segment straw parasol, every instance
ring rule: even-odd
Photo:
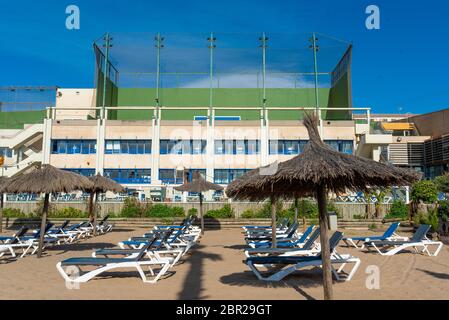
[[[325,299],[332,299],[332,280],[328,237],[327,198],[328,192],[362,191],[376,187],[408,185],[419,179],[420,175],[414,171],[402,169],[363,158],[337,152],[323,142],[318,133],[316,116],[307,114],[303,120],[309,134],[309,141],[301,154],[289,160],[279,164],[273,174],[260,174],[264,171],[269,171],[267,167],[253,170],[234,181],[227,187],[226,194],[231,198],[244,200],[261,201],[269,197],[273,199],[282,198],[291,198],[295,196],[314,196],[317,200],[319,209],[320,229],[320,239],[322,251],[324,295]],[[273,224],[273,239],[275,235],[275,224]]]
[[[204,235],[204,227],[203,210],[202,206],[203,200],[203,194],[201,193],[211,190],[223,190],[222,186],[209,182],[202,178],[198,171],[194,171],[192,181],[184,184],[180,186],[174,188],[175,190],[185,192],[194,192],[199,194],[200,208],[201,232]]]
[[[3,232],[3,220],[4,198],[4,194],[1,190],[0,195],[0,233]],[[0,179],[0,190],[5,187],[9,179],[8,177],[1,176]]]
[[[68,193],[77,190],[86,190],[93,187],[93,183],[88,179],[78,174],[58,169],[50,165],[46,164],[28,173],[10,179],[7,186],[2,189],[1,192],[16,193],[29,193],[44,194],[44,205],[42,214],[41,229],[38,250],[38,257],[41,257],[46,226],[50,194],[53,193],[64,192]]]
[[[95,236],[96,234],[97,212],[98,211],[93,209],[97,205],[99,194],[109,191],[116,193],[124,192],[125,190],[123,186],[108,178],[103,176],[99,172],[97,175],[88,178],[93,183],[93,187],[88,190],[90,194],[89,199],[89,216],[93,225],[93,230]],[[94,203],[94,197],[95,199],[95,206]]]

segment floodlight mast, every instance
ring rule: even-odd
[[[160,52],[163,47],[164,47],[163,42],[164,38],[162,38],[159,32],[155,38],[156,42],[155,48],[156,46],[157,52],[157,60],[156,81],[156,93],[155,102],[156,106],[155,115],[155,120],[157,124],[159,120],[160,98]]]
[[[266,106],[267,99],[266,96],[266,51],[268,38],[266,36],[264,31],[262,34],[262,37],[258,39],[262,42],[261,43],[260,47],[262,48],[262,108],[263,116],[262,114],[263,120],[263,124],[265,127],[267,123]]]
[[[102,106],[102,110],[101,119],[105,119],[106,113],[106,97],[107,85],[107,81],[109,74],[109,51],[112,46],[111,42],[114,38],[111,38],[109,33],[106,33],[104,37],[104,42],[103,46],[105,49],[105,57],[103,75],[103,85]]]
[[[209,101],[209,107],[208,122],[209,126],[212,126],[214,118],[213,111],[213,76],[214,56],[214,50],[216,47],[215,43],[216,39],[214,36],[213,32],[211,32],[210,37],[207,39],[209,43],[210,55],[210,80]]]

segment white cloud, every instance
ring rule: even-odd
[[[247,74],[228,74],[217,77],[216,75],[213,80],[213,88],[262,88],[262,75],[257,76],[257,73],[249,73]],[[315,84],[311,81],[308,81],[303,78],[298,76],[277,74],[266,74],[266,88],[313,88]],[[207,76],[203,78],[189,82],[181,86],[183,88],[210,88],[210,80]]]

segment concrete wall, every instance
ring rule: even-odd
[[[359,204],[337,203],[336,206],[343,219],[347,220],[354,219],[354,215],[365,215],[366,204]],[[230,204],[234,211],[237,219],[244,211],[249,209],[256,210],[262,207],[262,203],[242,202],[235,202]],[[100,202],[101,210],[100,215],[110,214],[115,215],[120,212],[124,204],[120,202]],[[5,208],[14,208],[19,209],[28,214],[32,212],[36,209],[36,202],[5,202]],[[51,204],[57,209],[71,207],[81,210],[86,210],[86,203],[76,202],[64,203],[60,202]],[[199,203],[195,202],[187,203],[180,203],[172,202],[170,203],[163,203],[169,206],[174,206],[183,207],[186,213],[191,208],[195,208],[199,211]],[[222,207],[227,203],[207,202],[203,204],[204,212],[210,210],[223,208]],[[383,218],[388,211],[391,205],[385,204],[381,206],[381,218]],[[284,203],[284,207],[289,207],[292,203]],[[371,212],[374,213],[374,206],[371,206]]]

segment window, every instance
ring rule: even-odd
[[[251,169],[215,169],[214,172],[214,183],[219,184],[228,184],[232,182],[234,180],[240,177],[244,174]]]
[[[106,140],[105,154],[151,154],[151,140]]]
[[[206,149],[206,140],[160,140],[160,154],[204,154]]]
[[[235,155],[244,154],[248,155],[255,154],[259,154],[260,150],[260,140],[215,140],[215,154],[220,155],[227,155],[231,154]]]
[[[7,148],[5,147],[1,147],[0,150],[0,156],[6,157],[8,158],[12,158],[12,149]]]
[[[169,169],[160,169],[159,172],[159,179],[165,184],[183,184],[184,182],[184,172],[183,170]],[[192,181],[193,173],[197,170],[203,178],[206,176],[206,169],[188,169],[187,173],[188,177],[188,181]]]
[[[269,154],[295,155],[296,155],[300,154],[303,150],[304,146],[306,145],[308,141],[302,140],[270,140],[269,143]]]
[[[151,169],[104,169],[104,175],[109,178],[119,183],[128,184],[147,184],[151,183]]]
[[[325,140],[324,142],[337,151],[340,152],[348,154],[353,154],[353,141],[351,140]]]
[[[95,169],[84,169],[80,168],[74,169],[68,169],[64,168],[63,170],[73,172],[81,175],[84,176],[88,177],[96,175],[95,174]]]
[[[52,147],[51,145],[52,154],[96,154],[96,140],[52,140]]]

